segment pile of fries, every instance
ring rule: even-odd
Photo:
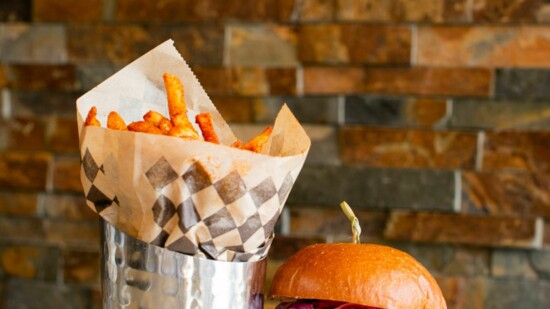
[[[163,77],[167,95],[170,119],[155,111],[149,111],[143,117],[143,121],[139,121],[133,122],[127,125],[120,115],[113,111],[108,115],[107,128],[115,130],[124,130],[154,134],[166,135],[185,139],[196,140],[201,140],[200,136],[192,125],[187,116],[187,109],[184,97],[184,89],[180,80],[174,75],[165,72]],[[244,144],[239,139],[230,146],[233,147],[260,153],[271,134],[272,128],[269,126],[262,132]],[[196,116],[195,121],[201,130],[204,141],[219,144],[219,140],[213,126],[211,113],[203,113]],[[95,106],[89,110],[84,126],[101,126],[100,122],[96,119],[97,114],[97,110]]]

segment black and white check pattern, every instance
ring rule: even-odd
[[[157,197],[150,209],[155,223],[159,227],[158,234],[151,243],[160,246],[165,246],[171,250],[191,255],[198,255],[213,259],[220,259],[236,261],[247,261],[253,256],[264,257],[272,241],[274,227],[294,182],[291,172],[277,185],[272,177],[268,176],[258,183],[248,185],[238,171],[234,170],[214,181],[200,161],[194,162],[180,175],[165,158],[161,158],[144,173],[151,187],[156,193]],[[97,181],[98,175],[106,173],[87,149],[82,160],[83,173],[91,184],[86,196],[88,201],[94,205],[96,211],[100,213],[111,207],[118,207],[119,203],[117,197],[106,193]]]

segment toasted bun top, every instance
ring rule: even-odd
[[[360,244],[342,243],[338,244],[320,244],[306,247],[289,258],[277,271],[273,279],[269,295],[273,299],[281,300],[300,299],[316,299],[346,302],[387,309],[394,308],[400,308],[435,309],[446,308],[446,304],[438,284],[428,271],[417,261],[411,256],[404,252],[390,247],[370,244]]]

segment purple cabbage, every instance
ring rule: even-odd
[[[331,301],[315,300],[300,300],[295,302],[287,302],[279,304],[275,309],[376,309],[378,308],[366,306],[348,303]]]

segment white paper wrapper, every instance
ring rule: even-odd
[[[82,164],[81,179],[89,207],[119,229],[143,241],[186,254],[227,261],[251,261],[260,259],[267,254],[273,235],[273,229],[290,191],[303,165],[311,143],[302,127],[287,107],[283,106],[275,122],[271,136],[261,154],[228,147],[236,138],[211,101],[188,66],[169,40],[144,55],[78,99],[77,110]],[[112,130],[101,127],[83,127],[83,120],[92,106],[97,106],[99,122],[105,127],[108,113],[116,110],[127,123],[140,120],[145,113],[152,109],[168,116],[167,101],[162,76],[167,72],[177,75],[184,85],[186,102],[191,122],[198,113],[211,112],[214,126],[222,145],[158,135]]]

